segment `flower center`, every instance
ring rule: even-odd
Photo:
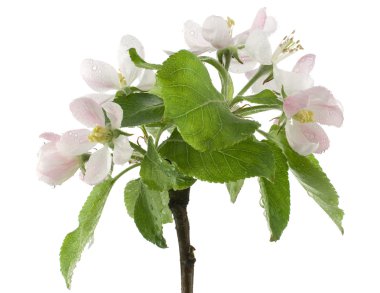
[[[112,141],[113,135],[112,130],[101,126],[96,126],[90,134],[89,133],[88,140],[91,142],[104,143],[102,144]]]
[[[294,39],[294,35],[295,31],[293,31],[289,36],[285,36],[275,51],[272,58],[273,62],[277,63],[278,62],[298,51],[303,49],[302,45],[301,45],[299,40],[295,41]]]
[[[302,123],[308,123],[315,122],[314,115],[313,111],[302,109],[293,116],[293,120],[294,119]]]
[[[118,74],[120,86],[122,88],[126,87],[127,85],[125,77],[122,75],[123,74],[119,72]]]
[[[232,18],[228,17],[227,18],[227,24],[229,28],[232,28],[235,24],[235,22]]]

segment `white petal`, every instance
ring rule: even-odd
[[[282,70],[274,66],[273,71],[273,75],[276,82],[279,88],[284,87],[284,90],[287,95],[292,95],[298,92],[309,88],[313,86],[314,82],[312,78],[311,78],[309,74],[299,73]]]
[[[129,49],[134,48],[136,49],[136,51],[141,58],[145,58],[144,48],[139,40],[133,36],[129,35],[126,35],[121,38],[118,55],[119,65],[120,70],[124,77],[128,86],[130,86],[133,82],[135,80],[139,77],[142,72],[142,68],[137,68],[131,60],[129,53]]]
[[[110,65],[104,62],[96,60],[90,59],[84,59],[81,65],[81,74],[83,78],[90,88],[96,91],[100,92],[104,92],[110,90],[116,90],[120,88],[120,84],[118,74],[116,70]]]
[[[258,11],[251,27],[251,31],[257,30],[263,30],[266,22],[267,17],[266,12],[266,7],[262,8]]]
[[[202,35],[205,40],[211,43],[211,45],[218,49],[224,48],[228,46],[232,43],[231,30],[226,20],[219,16],[209,16],[204,22],[202,28]]]
[[[115,96],[115,95],[104,94],[98,93],[89,93],[91,94],[87,94],[84,96],[83,97],[92,99],[93,100],[98,104],[101,105],[107,102],[111,102],[114,100]]]
[[[259,78],[253,85],[251,88],[252,92],[257,93],[258,93],[266,89],[272,90],[273,91],[280,92],[281,90],[282,89],[278,87],[277,83],[273,80],[269,81],[264,83],[264,82],[267,78],[267,76],[265,74],[264,76]],[[248,79],[250,79],[257,73],[257,69],[250,71],[245,74]]]
[[[80,164],[79,157],[66,156],[58,151],[54,142],[51,142],[44,145],[40,148],[39,154],[39,158],[36,171],[39,179],[50,185],[59,185],[74,175],[79,168]]]
[[[211,47],[210,43],[205,40],[202,35],[202,30],[201,26],[193,21],[189,20],[185,22],[184,27],[184,36],[186,44],[188,45],[191,50],[197,52],[201,52],[198,54],[208,51]]]
[[[300,58],[295,65],[292,71],[296,73],[310,74],[310,73],[314,67],[315,61],[316,56],[313,54],[307,54]]]
[[[111,125],[113,129],[117,129],[121,127],[121,123],[123,118],[123,111],[120,105],[113,102],[109,102],[102,105],[103,108],[106,112],[109,119],[111,123]]]
[[[235,73],[245,73],[254,69],[258,62],[251,57],[248,54],[245,49],[240,49],[242,50],[238,50],[239,59],[244,63],[242,64],[235,59],[233,58],[231,61],[230,68],[229,66],[229,71]]]
[[[89,133],[91,132],[87,129],[80,129],[76,130],[72,130],[67,132],[62,135],[60,139],[57,143],[57,149],[66,155],[73,156],[79,155],[83,154],[87,152],[97,144],[93,143],[88,140]]]
[[[256,30],[251,33],[247,39],[246,43],[246,47],[245,47],[250,56],[257,60],[260,63],[264,65],[268,65],[272,64],[272,51],[270,43],[267,36],[265,32],[258,30]]]
[[[263,30],[267,35],[269,35],[275,32],[277,28],[277,24],[276,20],[272,17],[271,16],[267,16],[265,24]]]
[[[71,102],[70,109],[74,117],[80,122],[84,125],[91,128],[97,126],[105,126],[105,119],[104,114],[100,105],[92,99],[83,97],[82,98],[78,98]]]
[[[312,141],[305,136],[302,129],[301,124],[296,121],[294,121],[288,120],[285,127],[286,136],[290,146],[299,154],[305,156],[310,154],[314,152],[318,149],[319,145],[318,143]]]
[[[123,135],[119,135],[116,139],[113,140],[114,144],[114,147],[113,160],[115,164],[124,164],[130,160],[133,150],[129,142],[128,137]]]
[[[44,132],[46,133],[42,133],[39,137],[46,140],[53,142],[55,142],[59,141],[60,137],[61,136],[55,133],[49,132]]]
[[[140,83],[136,87],[143,91],[147,91],[151,89],[154,85],[156,81],[156,75],[154,71],[150,70],[144,70],[144,72],[141,78]]]
[[[110,173],[112,160],[111,155],[107,146],[104,147],[98,150],[91,155],[89,160],[86,165],[86,172],[83,178],[85,182],[91,185],[95,185],[103,181],[108,175]]]

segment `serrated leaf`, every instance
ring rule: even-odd
[[[244,179],[240,179],[240,180],[228,182],[226,184],[228,191],[230,195],[230,199],[232,203],[235,203],[238,195],[240,193],[241,189],[244,184]]]
[[[272,152],[266,144],[256,141],[251,137],[239,143],[221,150],[208,152],[199,152],[186,143],[182,138],[178,131],[174,131],[170,138],[163,143],[160,149],[160,154],[164,157],[175,163],[181,172],[188,176],[194,177],[201,180],[212,182],[218,182],[223,183],[251,177],[258,176],[269,178],[273,177],[274,167],[274,162]]]
[[[259,126],[257,122],[240,118],[231,113],[227,102],[221,93],[218,92],[213,85],[208,72],[204,64],[200,61],[198,57],[188,51],[184,50],[170,56],[164,63],[162,67],[157,73],[157,81],[156,86],[153,91],[164,100],[165,107],[164,120],[172,122],[176,125],[184,140],[195,149],[201,151],[206,151],[219,150],[235,144],[249,137]]]
[[[144,184],[140,181],[138,193],[139,193],[135,203],[134,214],[134,220],[137,227],[140,232],[145,239],[162,248],[166,248],[167,247],[165,238],[163,236],[163,224],[165,223],[166,217],[163,216],[163,209],[167,207],[167,205],[163,205],[163,201],[162,197],[163,193],[151,190]],[[169,201],[168,193],[164,192],[166,195],[165,200]]]
[[[328,215],[338,227],[342,234],[345,232],[342,226],[342,221],[344,214],[343,210],[339,208],[339,197],[334,187],[320,166],[318,161],[314,156],[310,155],[306,157],[298,154],[290,147],[287,141],[284,130],[281,130],[278,134],[278,126],[272,127],[271,134],[275,139],[274,140],[282,150],[287,159],[289,167],[299,182],[307,192]]]
[[[195,181],[193,178],[185,176],[181,174],[176,170],[175,166],[171,164],[167,161],[162,158],[158,152],[151,137],[149,137],[148,142],[148,147],[147,152],[141,164],[140,175],[143,181],[150,189],[160,191],[165,191],[170,189],[179,190],[185,189],[191,186]]]
[[[279,240],[289,221],[290,209],[290,193],[288,175],[288,168],[287,161],[281,150],[272,143],[267,142],[271,148],[274,155],[276,168],[273,183],[264,178],[259,178],[260,190],[262,197],[262,203],[265,210],[265,214],[271,234],[270,241],[275,241]]]
[[[86,201],[79,215],[79,224],[78,228],[67,235],[63,242],[60,253],[60,261],[61,271],[65,279],[67,287],[70,288],[71,286],[72,275],[77,263],[80,259],[83,250],[92,238],[106,201],[113,184],[113,180],[109,179],[95,186]]]
[[[122,127],[127,127],[136,126],[159,122],[161,121],[163,116],[164,110],[164,105],[162,99],[152,94],[148,93],[133,93],[129,95],[120,95],[116,98],[115,98],[114,102],[120,105],[123,110],[123,114]]]

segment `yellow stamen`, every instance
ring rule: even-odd
[[[293,120],[294,119],[302,123],[308,123],[315,122],[314,115],[313,111],[302,109],[293,116]]]
[[[235,24],[235,22],[232,18],[228,17],[227,18],[227,23],[229,28],[232,28]]]
[[[113,134],[111,130],[107,128],[99,126],[96,126],[90,134],[89,133],[88,140],[91,142],[103,143],[107,143],[111,141],[113,136]]]
[[[119,72],[118,75],[121,88],[123,88],[127,86],[127,84],[124,76]]]

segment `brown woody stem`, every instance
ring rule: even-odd
[[[194,268],[194,264],[196,260],[194,256],[194,247],[190,243],[190,229],[189,222],[187,214],[187,207],[189,200],[190,187],[186,189],[175,191],[170,189],[169,194],[170,198],[169,203],[169,207],[172,211],[176,227],[178,240],[180,257],[181,279],[181,293],[193,293]]]

